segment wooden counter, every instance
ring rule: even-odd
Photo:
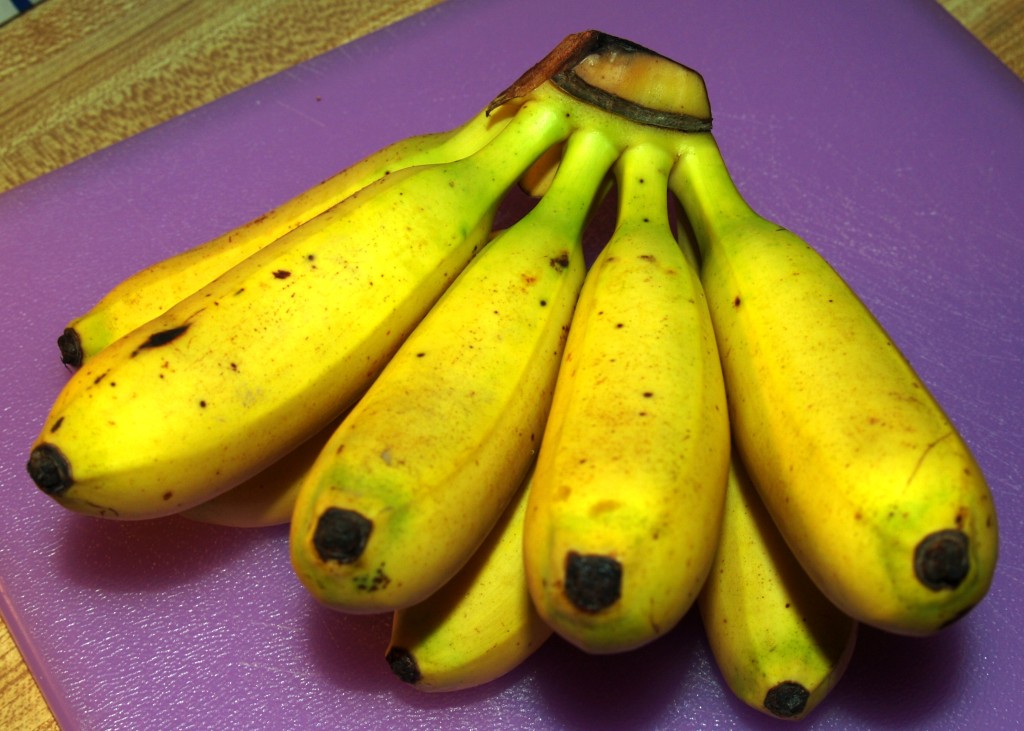
[[[177,0],[48,0],[28,13],[0,27],[0,193],[274,73],[443,1],[439,0],[220,0],[214,4]],[[1024,5],[1015,0],[936,0],[1024,80]],[[58,728],[5,625],[0,621],[0,728],[43,731]]]

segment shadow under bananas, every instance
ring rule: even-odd
[[[330,687],[363,693],[379,693],[396,681],[384,659],[390,636],[392,618],[386,613],[361,615],[339,612],[319,604],[311,596],[303,594],[304,653],[309,657],[306,661],[316,675],[323,678]]]
[[[555,636],[535,657],[536,685],[548,710],[547,716],[557,719],[561,728],[593,731],[663,727],[668,716],[685,717],[686,709],[677,708],[688,696],[687,690],[701,686],[700,675],[708,672],[707,663],[701,663],[701,625],[696,611],[689,611],[675,628],[654,642],[628,652],[606,655],[588,655]]]
[[[260,529],[238,529],[201,523],[177,516],[141,521],[111,521],[69,513],[62,516],[61,543],[54,553],[58,571],[70,582],[90,588],[116,592],[153,592],[190,583],[231,563],[244,554],[251,555],[268,543],[280,544],[286,540],[287,528],[282,526]]]
[[[857,646],[845,675],[830,695],[815,712],[824,714],[833,707],[847,718],[856,718],[860,727],[876,729],[938,728],[954,717],[970,718],[968,682],[965,676],[971,657],[978,653],[971,648],[971,632],[968,619],[931,636],[922,638],[901,636],[862,626],[859,630]],[[957,711],[952,710],[958,706],[966,706]]]

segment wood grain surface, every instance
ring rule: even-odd
[[[231,92],[443,1],[429,0],[220,0],[214,4],[183,0],[49,0],[0,28],[0,193]],[[936,0],[1020,77],[1024,80],[1024,4],[1016,0]],[[4,623],[0,622],[0,728],[18,731],[51,731],[59,728]]]

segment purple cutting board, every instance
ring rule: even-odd
[[[520,670],[486,687],[449,695],[423,695],[394,680],[382,659],[390,628],[386,617],[347,617],[317,607],[291,574],[285,529],[243,531],[197,525],[177,518],[134,524],[104,522],[67,513],[34,488],[23,469],[29,446],[66,376],[54,342],[66,322],[134,270],[242,223],[384,144],[407,135],[449,128],[468,118],[566,34],[593,27],[631,39],[700,70],[709,84],[719,141],[741,187],[758,210],[806,237],[839,269],[888,329],[959,426],[989,478],[1001,514],[1002,560],[989,597],[963,621],[930,639],[908,639],[866,629],[842,684],[805,724],[806,728],[1004,729],[1015,725],[1024,660],[1021,465],[1024,458],[1021,277],[1024,240],[1024,86],[932,0],[786,0],[782,2],[647,0],[604,4],[581,0],[450,0],[445,4],[306,63],[0,196],[0,255],[4,270],[2,389],[0,572],[3,614],[64,729],[567,728],[734,728],[778,725],[732,699],[717,675],[693,611],[667,638],[630,654],[591,658],[554,639]]]

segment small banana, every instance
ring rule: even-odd
[[[208,500],[182,512],[183,517],[200,522],[229,527],[248,528],[257,528],[281,525],[290,522],[297,496],[302,483],[320,452],[340,423],[338,419],[269,466],[244,482]]]
[[[451,163],[413,167],[391,174],[257,252],[164,313],[100,351],[72,376],[53,406],[30,453],[27,470],[38,487],[68,509],[108,518],[139,519],[178,513],[230,489],[288,453],[350,407],[486,239],[502,197],[541,153],[565,137],[571,128],[563,109],[549,103],[524,102],[504,129],[477,153]]]
[[[694,261],[688,259],[673,235],[668,218],[667,175],[674,158],[658,145],[642,144],[626,149],[616,169],[620,193],[617,230],[589,271],[573,320],[537,464],[525,528],[524,550],[530,593],[541,615],[561,636],[590,653],[609,653],[632,649],[656,639],[674,627],[692,605],[707,574],[717,543],[729,459],[729,431],[723,382],[714,335]]]
[[[728,483],[720,540],[712,569],[697,601],[713,657],[728,687],[744,703],[771,716],[793,720],[805,717],[832,689],[844,673],[855,646],[857,623],[830,603],[801,568],[772,521],[738,457],[734,453]]]
[[[406,138],[381,149],[259,217],[202,244],[158,262],[130,276],[117,285],[88,311],[70,322],[57,341],[65,365],[77,367],[104,347],[192,294],[232,267],[292,230],[331,208],[361,189],[393,172],[413,166],[454,161],[479,150],[507,125],[508,115],[489,117],[483,111],[455,130]]]
[[[564,160],[550,190],[531,211],[486,245],[409,337],[330,440],[301,489],[291,525],[291,561],[300,580],[319,601],[338,610],[361,613],[391,611],[423,601],[460,570],[496,522],[529,468],[542,433],[566,334],[585,271],[581,237],[596,194],[619,151],[597,131],[582,130],[570,135]]]
[[[523,521],[530,487],[528,477],[484,542],[465,566],[447,583],[423,601],[394,613],[391,640],[384,658],[397,677],[423,691],[453,691],[478,686],[499,678],[520,665],[550,638],[552,630],[537,613],[527,591],[522,552]]]
[[[753,212],[734,186],[713,137],[693,134],[670,180],[694,228],[702,255],[702,277],[722,357],[735,443],[770,513],[804,568],[831,601],[857,620],[895,633],[929,635],[963,615],[987,594],[996,564],[998,541],[996,510],[981,470],[961,436],[884,330],[832,267],[801,238]]]

